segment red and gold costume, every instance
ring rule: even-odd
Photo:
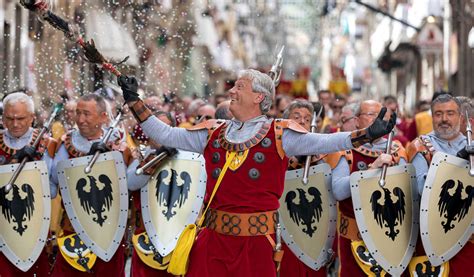
[[[238,151],[237,158],[238,162],[230,166],[224,177],[207,214],[206,227],[199,233],[190,255],[190,263],[187,276],[276,276],[276,270],[272,244],[275,224],[277,220],[277,211],[279,207],[279,199],[283,192],[285,174],[288,162],[282,147],[282,134],[284,128],[291,128],[298,132],[307,132],[302,127],[289,121],[276,120],[269,123],[265,123],[257,133],[247,141],[240,143],[231,143],[225,138],[226,124],[213,121],[194,127],[195,131],[204,127],[209,130],[209,136],[208,143],[204,151],[208,179],[205,202],[208,200],[226,160],[226,151]]]
[[[125,276],[125,245],[123,241],[109,262],[105,262],[98,258],[96,260],[91,270],[95,276]],[[53,269],[52,276],[90,276],[89,273],[77,270],[66,261],[61,253],[58,253],[56,257],[56,261]],[[72,132],[69,132],[61,137],[61,143],[66,149],[70,159],[85,156],[88,154],[77,150],[72,141]],[[125,164],[128,165],[131,160],[131,154],[129,148],[126,147],[125,143],[116,143],[111,145],[113,150],[116,150],[122,152]],[[71,235],[71,234],[76,233],[65,211],[64,210],[61,222],[61,226],[63,230],[63,236]]]
[[[3,253],[0,253],[0,277],[35,276],[45,276],[50,274],[50,266],[48,258],[47,247],[45,247],[36,261],[28,271],[24,272],[19,269],[6,258]],[[9,164],[13,155],[18,151],[14,149],[7,146],[4,140],[4,132],[0,136],[0,165]],[[58,144],[55,139],[44,136],[37,148],[38,152],[42,154],[47,151],[49,156],[53,158]],[[34,129],[29,145],[33,144],[39,134],[39,129]],[[41,160],[42,156],[37,156],[35,160]]]
[[[356,221],[351,197],[338,202],[338,208],[337,239],[338,255],[340,263],[339,270],[339,276],[367,276],[359,266],[352,252],[351,245],[351,241],[358,241],[362,240]],[[340,159],[345,159],[349,165],[350,173],[362,170],[366,170],[382,153],[382,151],[373,150],[361,145],[360,147],[350,150],[333,153],[326,157],[326,162],[333,168],[337,165]],[[402,157],[405,160],[407,160],[405,150],[398,142],[394,141],[392,148],[392,159],[397,165]]]

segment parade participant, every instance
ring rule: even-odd
[[[220,119],[229,120],[233,118],[232,114],[229,109],[230,107],[230,100],[226,100],[217,105],[215,115],[215,119]]]
[[[4,110],[2,118],[5,129],[0,135],[0,163],[3,165],[17,163],[27,157],[29,161],[38,160],[44,160],[48,168],[49,172],[51,172],[52,159],[54,155],[57,144],[55,140],[45,136],[37,149],[31,146],[34,142],[39,134],[39,130],[31,127],[34,120],[34,104],[32,98],[21,92],[17,92],[8,95],[4,98],[3,103]],[[49,275],[50,267],[48,260],[48,255],[44,248],[39,257],[27,272],[23,272],[7,259],[3,253],[0,254],[0,276],[43,276]],[[56,196],[56,187],[51,185],[51,197]],[[1,188],[4,196],[4,188]],[[7,228],[7,226],[2,226],[2,228]],[[4,197],[11,198],[8,195]],[[36,200],[41,202],[41,199]]]
[[[226,154],[234,156],[227,172],[221,176],[222,183],[210,204],[211,211],[207,214],[207,227],[200,232],[191,251],[189,258],[190,262],[187,276],[276,276],[276,270],[273,257],[274,233],[280,198],[283,190],[284,178],[288,163],[288,156],[321,154],[355,147],[378,138],[390,132],[395,123],[396,115],[392,115],[389,121],[383,121],[386,109],[382,111],[370,127],[350,133],[324,134],[307,133],[305,129],[290,120],[270,119],[265,116],[271,106],[275,90],[272,79],[267,75],[255,70],[249,69],[240,72],[234,87],[229,92],[231,102],[230,109],[235,118],[230,121],[210,120],[187,130],[180,128],[172,128],[156,119],[144,105],[136,93],[138,85],[136,79],[123,76],[118,78],[125,100],[148,136],[153,140],[166,146],[204,154],[208,179],[205,202],[210,201],[210,195],[226,161]]]
[[[414,166],[416,170],[418,190],[420,196],[423,192],[424,186],[429,167],[431,163],[431,159],[437,151],[456,156],[460,152],[465,149],[467,142],[466,137],[460,132],[461,112],[461,105],[458,99],[448,94],[443,94],[434,99],[431,105],[431,110],[433,126],[433,132],[419,137],[412,142],[408,148],[408,156],[409,160]],[[470,264],[474,258],[474,241],[471,239],[449,262],[449,270],[450,276],[474,276],[474,267]],[[425,255],[420,242],[416,250],[418,256]]]
[[[289,248],[284,241],[282,244],[282,249],[284,253],[280,268],[280,277],[289,276],[326,276],[326,270],[325,266],[316,271],[310,268],[301,261]],[[283,119],[290,119],[301,125],[303,127],[308,131],[310,131],[312,118],[314,112],[313,105],[306,100],[297,99],[291,103],[283,114]],[[288,170],[303,168],[307,156],[300,156],[298,157],[289,157],[289,163]],[[311,157],[311,166],[320,163],[325,155],[315,155]],[[323,108],[320,104],[318,108]]]
[[[339,127],[342,132],[353,131],[357,129],[359,124],[359,119],[357,115],[360,113],[360,103],[356,102],[355,103],[351,103],[346,105],[342,108],[341,113],[339,125]]]
[[[195,118],[195,124],[198,124],[210,119],[214,119],[215,114],[216,110],[215,107],[209,104],[207,104],[202,106],[197,110],[197,114]]]
[[[75,123],[78,129],[71,130],[62,137],[60,146],[53,162],[52,179],[53,183],[58,184],[58,175],[56,169],[58,162],[65,160],[84,156],[91,155],[97,151],[105,152],[110,151],[108,147],[122,152],[124,157],[125,164],[130,164],[130,152],[120,136],[115,132],[109,142],[112,142],[111,146],[103,144],[101,140],[105,132],[103,128],[109,120],[105,100],[102,96],[95,94],[88,94],[79,98],[77,103]],[[124,246],[122,243],[109,262],[105,262],[98,258],[89,270],[97,276],[107,275],[114,276],[125,276],[125,265]],[[58,253],[52,274],[54,276],[87,276],[88,273],[80,271],[73,266],[74,260],[66,260],[61,253]],[[73,228],[68,215],[64,211],[62,222],[63,236],[67,236],[72,234],[77,233]],[[120,141],[119,145],[114,141]],[[76,266],[78,268],[79,262]]]
[[[332,177],[333,175],[332,188],[334,196],[338,202],[339,213],[338,220],[338,233],[337,237],[338,251],[338,255],[340,263],[339,270],[339,276],[367,276],[359,266],[356,260],[359,257],[354,257],[351,248],[351,241],[361,241],[355,217],[351,196],[350,181],[350,176],[353,172],[370,169],[380,168],[385,164],[391,165],[402,164],[406,163],[406,156],[404,148],[398,142],[394,141],[391,155],[385,153],[387,145],[387,141],[384,137],[369,143],[367,143],[350,151],[344,151],[333,153],[327,156],[326,161],[333,167]],[[357,115],[358,128],[366,128],[373,123],[382,108],[381,103],[373,100],[368,100],[360,103],[360,109]]]
[[[133,202],[132,213],[134,225],[134,234],[137,235],[146,232],[141,211],[141,202],[140,189],[147,184],[151,176],[163,162],[157,163],[152,166],[141,175],[137,175],[136,172],[137,168],[141,168],[148,162],[161,153],[165,151],[167,152],[169,157],[176,153],[175,149],[160,146],[152,141],[150,141],[148,147],[146,148],[145,159],[141,161],[135,160],[132,162],[127,170],[127,177],[128,187],[131,192]],[[166,271],[166,268],[162,270],[155,269],[146,263],[149,262],[156,262],[155,260],[151,261],[143,261],[137,253],[137,247],[135,246],[133,250],[131,268],[131,276],[173,276]],[[155,112],[154,115],[161,121],[170,126],[175,127],[176,125],[176,121],[169,112]]]

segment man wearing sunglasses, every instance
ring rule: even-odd
[[[353,148],[383,136],[391,131],[395,123],[396,114],[386,121],[383,118],[387,109],[383,110],[370,127],[352,132],[346,132],[334,134],[322,134],[310,133],[292,120],[273,119],[266,116],[271,107],[275,92],[274,83],[269,76],[256,70],[248,69],[240,72],[233,88],[229,90],[231,102],[230,109],[235,119],[230,120],[209,120],[187,130],[182,128],[173,128],[161,122],[153,116],[136,93],[138,84],[135,78],[123,76],[118,78],[125,100],[148,136],[162,145],[195,152],[202,153],[206,159],[207,183],[207,194],[204,201],[208,202],[219,177],[222,181],[210,206],[211,216],[207,221],[207,226],[199,234],[190,253],[187,276],[276,276],[276,270],[274,257],[275,229],[278,217],[279,199],[282,195],[285,176],[289,156],[322,154]],[[226,156],[235,155],[226,172],[221,177],[221,172],[225,170]]]

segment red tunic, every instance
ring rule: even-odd
[[[36,276],[44,276],[49,275],[50,269],[51,268],[49,263],[48,256],[44,248],[40,255],[36,261],[28,271],[24,272],[19,269],[13,264],[9,261],[3,253],[0,253],[0,277],[34,276],[36,273]],[[16,150],[7,146],[4,142],[3,134],[0,134],[0,163],[1,165],[10,163],[10,159],[16,152]],[[47,141],[43,139],[38,148],[39,153],[43,153],[47,148]],[[40,132],[35,128],[32,138],[30,142],[31,145],[37,137]],[[55,145],[54,145],[51,152],[49,154],[53,158]],[[40,158],[38,156],[38,161]]]
[[[214,209],[224,211],[236,213],[251,213],[276,210],[279,208],[279,199],[283,192],[285,174],[288,163],[288,159],[279,155],[277,150],[274,126],[273,121],[268,132],[263,140],[249,149],[248,155],[242,165],[234,171],[228,169],[224,176],[221,184],[210,206]],[[273,249],[268,240],[265,236],[248,236],[250,237],[224,235],[205,228],[198,236],[190,255],[190,262],[187,276],[276,276],[276,271],[273,256]],[[208,179],[205,199],[208,200],[216,182],[218,174],[212,174],[222,168],[225,162],[226,151],[218,142],[219,133],[226,127],[222,124],[210,137],[209,142],[204,151]],[[265,155],[263,161],[256,158],[261,154]]]

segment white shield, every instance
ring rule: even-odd
[[[89,248],[100,258],[107,262],[111,259],[122,241],[126,226],[128,213],[128,192],[126,180],[126,169],[121,152],[114,152],[101,153],[90,174],[85,174],[84,169],[93,156],[88,156],[61,161],[57,165],[59,183],[65,209],[74,229],[85,244]]]
[[[280,200],[279,218],[282,229],[282,237],[285,242],[293,253],[304,263],[312,269],[317,270],[326,264],[331,255],[330,251],[335,236],[337,216],[336,202],[332,195],[331,186],[331,170],[329,164],[321,164],[319,165],[311,166],[309,172],[309,181],[307,185],[302,184],[302,178],[304,169],[291,170],[286,172],[285,185],[283,194]]]
[[[430,261],[433,266],[437,266],[449,260],[459,252],[468,241],[474,230],[474,208],[472,207],[474,195],[474,177],[469,175],[469,163],[464,160],[448,154],[438,152],[433,156],[424,186],[421,200],[420,225],[421,236],[424,248]]]
[[[2,211],[0,218],[0,249],[10,262],[23,271],[28,271],[36,261],[41,253],[47,239],[50,222],[51,208],[51,204],[49,180],[46,163],[43,161],[27,162],[9,193],[5,193],[4,189],[0,187],[0,204]],[[11,164],[9,165],[0,166],[0,184],[7,184],[19,164]]]
[[[148,236],[158,252],[164,257],[170,253],[175,247],[177,241],[185,227],[191,223],[195,223],[203,203],[206,186],[206,176],[204,159],[202,155],[190,152],[180,151],[177,154],[158,167],[146,186],[141,189],[141,203],[143,219]]]
[[[378,185],[381,174],[381,169],[373,170],[358,171],[351,174],[350,179],[353,206],[359,231],[366,246],[372,256],[385,271],[392,275],[401,275],[409,263],[414,251],[418,234],[419,199],[416,188],[416,179],[415,168],[410,164],[388,167],[386,178],[386,183],[383,188]]]

